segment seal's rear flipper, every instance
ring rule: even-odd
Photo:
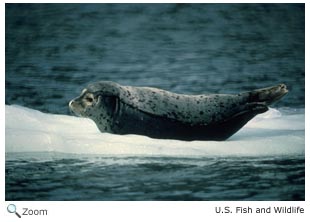
[[[287,88],[285,84],[279,84],[279,85],[261,89],[256,90],[249,92],[249,101],[252,102],[261,102],[267,104],[265,105],[270,105],[275,102],[279,100],[285,95],[289,92],[288,91]]]

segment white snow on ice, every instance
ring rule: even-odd
[[[154,139],[143,136],[133,135],[115,135],[107,133],[100,133],[93,121],[89,119],[63,115],[47,114],[31,109],[15,105],[6,105],[5,110],[5,145],[7,153],[15,152],[43,152],[50,151],[74,154],[94,154],[118,156],[178,156],[182,157],[201,156],[229,156],[233,155],[242,156],[277,155],[289,155],[304,154],[305,144],[305,116],[304,111],[301,112],[292,110],[283,114],[279,111],[275,109],[271,109],[266,113],[259,115],[248,123],[245,127],[226,141],[219,142],[211,141],[195,141],[189,142],[174,140],[170,140]]]

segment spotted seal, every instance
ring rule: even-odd
[[[82,92],[80,96],[70,101],[69,106],[72,111],[78,116],[87,117],[93,120],[101,132],[106,132],[118,134],[132,134],[145,135],[154,138],[188,140],[225,140],[234,134],[256,115],[267,111],[269,105],[283,97],[288,91],[284,84],[237,94],[216,94],[190,95],[178,94],[156,88],[142,87],[123,86],[114,82],[106,81],[100,81],[88,85]]]

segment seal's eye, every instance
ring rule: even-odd
[[[94,101],[93,97],[87,96],[86,98],[85,96],[85,100],[88,102],[92,103]]]
[[[92,103],[93,102],[93,98],[91,97],[86,97],[86,99],[85,97],[86,101]]]

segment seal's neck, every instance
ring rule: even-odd
[[[99,113],[93,113],[88,115],[89,118],[93,120],[96,124],[98,128],[101,132],[104,132],[113,133],[112,130],[112,124],[113,120],[112,116],[108,114],[108,113],[104,111],[104,109]]]

